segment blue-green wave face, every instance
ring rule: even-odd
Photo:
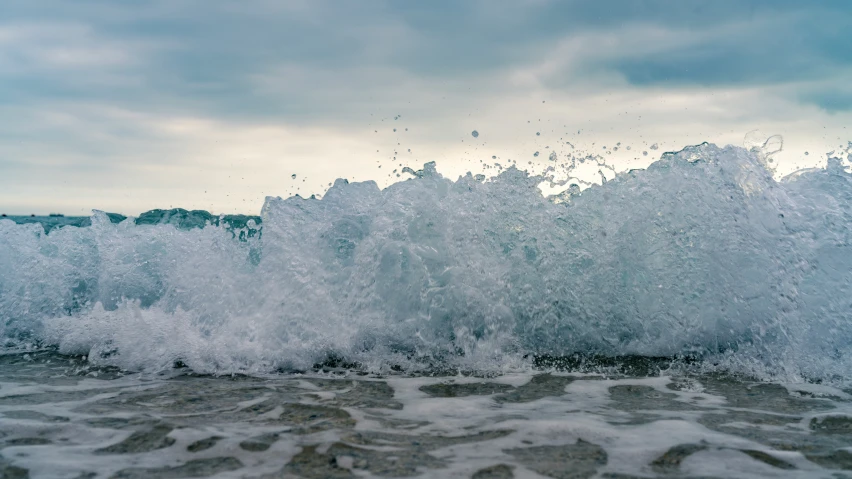
[[[758,157],[740,148],[702,145],[667,155],[644,171],[633,171],[572,196],[544,197],[537,186],[542,180],[512,168],[487,182],[469,175],[452,182],[428,165],[413,179],[380,190],[373,182],[349,183],[339,179],[323,199],[267,198],[260,219],[222,221],[206,212],[172,210],[124,220],[95,212],[88,227],[66,226],[46,232],[42,225],[0,220],[0,329],[7,348],[46,344],[100,362],[138,370],[162,370],[179,361],[201,372],[259,372],[308,367],[331,356],[358,363],[367,369],[445,367],[498,370],[520,364],[531,355],[595,355],[696,356],[707,362],[759,375],[846,382],[852,380],[852,176],[834,163],[776,182]]]

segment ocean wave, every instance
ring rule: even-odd
[[[333,357],[369,369],[466,368],[491,371],[519,366],[527,356],[683,356],[763,377],[840,382],[852,381],[852,176],[834,159],[823,169],[808,170],[777,181],[758,152],[703,144],[665,155],[646,169],[621,173],[604,184],[547,198],[538,187],[545,179],[511,167],[489,181],[469,174],[451,182],[428,164],[413,178],[381,190],[374,182],[350,183],[339,179],[322,199],[267,198],[259,220],[244,216],[242,222],[221,223],[206,212],[187,212],[176,221],[128,219],[115,224],[106,213],[94,213],[89,227],[66,226],[46,232],[44,226],[0,219],[0,335],[8,348],[52,346],[67,354],[86,354],[92,362],[155,372],[181,362],[199,372],[224,373],[303,369]]]

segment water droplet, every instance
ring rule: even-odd
[[[536,136],[540,136],[540,132],[536,132]]]
[[[297,175],[296,174],[292,174],[291,177],[292,179],[296,179]]]
[[[492,159],[496,159],[497,158],[496,155],[492,155]]]
[[[394,127],[393,132],[396,132],[398,130],[395,128]]]
[[[538,157],[540,153],[537,151],[536,151],[533,156],[536,157]]]
[[[779,135],[773,135],[766,140],[763,145],[762,148],[764,152],[767,156],[773,155],[779,153],[783,148],[783,138]]]
[[[642,152],[643,156],[647,156],[648,154],[648,152],[646,151],[644,151]]]
[[[810,152],[806,151],[803,153],[807,156],[810,154],[808,153]]]
[[[477,130],[473,130],[471,133],[472,137],[477,138],[479,136],[479,132]]]

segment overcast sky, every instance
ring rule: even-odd
[[[607,158],[619,169],[644,166],[662,152],[705,141],[742,145],[744,136],[753,129],[784,136],[784,151],[778,155],[779,173],[824,162],[825,154],[852,139],[852,1],[719,0],[515,1],[127,0],[1,0],[0,5],[0,212],[86,214],[94,208],[131,214],[154,208],[182,207],[257,214],[265,196],[322,193],[333,179],[376,180],[383,186],[396,179],[392,170],[436,160],[440,171],[449,176],[482,169],[479,161],[543,165],[547,155],[534,157],[534,152],[592,152],[603,155],[621,142],[620,150]]]

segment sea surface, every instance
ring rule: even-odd
[[[766,382],[723,374],[672,373],[668,364],[634,358],[625,360],[626,367],[600,367],[597,373],[568,373],[555,370],[508,373],[491,377],[368,374],[326,367],[309,372],[250,377],[197,375],[185,368],[152,375],[93,367],[80,358],[43,351],[0,356],[0,416],[2,421],[0,470],[4,477],[127,478],[168,477],[344,478],[367,477],[575,478],[692,477],[852,477],[852,440],[852,391],[814,384]]]
[[[454,180],[441,176],[431,162],[390,188],[338,180],[322,198],[268,198],[259,216],[217,216],[205,211],[153,210],[136,217],[96,211],[89,217],[0,217],[0,467],[3,477],[533,477],[852,477],[852,145],[820,167],[777,178],[767,150],[703,144],[664,154],[646,169],[625,172],[591,187],[571,174],[582,166],[608,167],[597,157],[570,157],[537,176],[509,165],[492,178],[469,174]],[[558,195],[543,195],[542,184],[564,190]]]

